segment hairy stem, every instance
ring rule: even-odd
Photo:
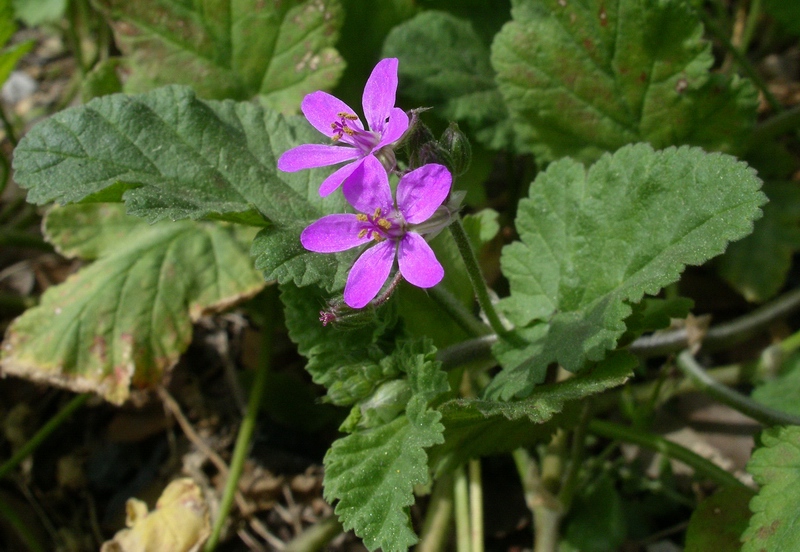
[[[505,336],[508,332],[503,325],[489,295],[488,287],[482,273],[474,251],[462,223],[460,216],[456,216],[456,218],[449,228],[465,264],[468,276],[480,306],[495,333],[500,336]]]
[[[416,552],[440,552],[444,550],[448,538],[453,517],[454,499],[454,480],[452,474],[445,474],[436,480],[428,507],[426,517],[420,535],[420,541],[416,547]]]
[[[469,312],[459,300],[443,286],[439,285],[429,289],[428,294],[470,337],[477,337],[491,333],[489,328]]]
[[[703,391],[720,402],[767,426],[778,425],[800,425],[800,417],[792,415],[767,407],[756,402],[732,389],[721,384],[708,375],[705,371],[695,360],[688,350],[681,353],[677,359],[677,365],[685,375],[689,378]]]
[[[769,326],[775,320],[786,316],[800,308],[800,288],[791,291],[746,315],[729,322],[712,327],[708,330],[703,339],[703,350],[711,350],[725,348],[753,337]],[[628,347],[629,351],[641,357],[661,356],[679,351],[686,348],[689,343],[688,333],[686,329],[657,333],[638,338]]]
[[[670,458],[680,461],[694,469],[696,473],[722,486],[737,486],[749,489],[746,485],[728,472],[688,449],[659,436],[632,428],[606,421],[596,419],[589,422],[588,431],[599,436],[616,440],[628,442],[659,452]]]
[[[454,472],[454,495],[455,511],[457,552],[471,552],[469,505],[469,491],[467,475],[463,465],[457,468]]]
[[[472,552],[483,552],[484,548],[484,529],[483,498],[482,477],[480,459],[473,459],[468,462],[469,482],[470,524],[471,548]]]

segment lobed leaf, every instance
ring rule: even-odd
[[[737,152],[746,140],[755,122],[757,99],[755,88],[748,82],[709,74],[713,60],[709,44],[702,39],[703,28],[691,5],[684,0],[622,0],[610,3],[603,0],[572,1],[552,0],[513,0],[511,22],[505,25],[492,44],[492,60],[499,88],[518,130],[541,162],[569,156],[589,162],[628,143],[648,141],[656,148],[689,143],[710,150]]]
[[[141,0],[134,2],[119,0],[98,0],[98,6],[110,17],[117,44],[126,57],[130,74],[124,88],[128,93],[145,92],[162,85],[173,84],[191,85],[203,98],[249,100],[256,97],[265,105],[282,112],[295,113],[304,95],[319,89],[329,89],[336,83],[344,68],[344,62],[334,47],[344,18],[339,0],[290,0],[279,2],[265,2],[257,0],[188,3],[178,0]]]
[[[761,435],[762,447],[755,451],[747,465],[747,469],[762,488],[750,502],[750,509],[753,513],[746,531],[742,535],[742,552],[759,552],[763,550],[792,550],[800,540],[800,527],[797,523],[797,497],[800,493],[800,427],[796,426],[767,428]]]
[[[46,219],[45,231],[57,247],[66,253],[86,253],[99,259],[45,292],[39,305],[27,311],[13,322],[7,331],[0,361],[4,373],[58,385],[80,392],[92,391],[119,405],[128,398],[131,386],[141,388],[154,386],[176,362],[191,340],[192,322],[208,312],[218,311],[255,294],[265,286],[264,281],[252,267],[245,244],[248,237],[238,236],[236,230],[216,224],[187,221],[149,225],[136,219],[123,222],[122,205],[78,205],[60,209]],[[85,220],[93,220],[93,231],[106,237],[95,240],[88,238],[83,226]]]
[[[322,255],[307,253],[299,244],[299,234],[306,225],[327,213],[344,211],[345,202],[340,193],[320,199],[317,188],[329,171],[317,169],[290,173],[279,172],[275,165],[280,154],[299,143],[319,141],[320,136],[300,117],[286,118],[273,111],[248,103],[202,101],[187,87],[172,86],[135,96],[118,94],[98,98],[81,107],[65,110],[36,125],[21,141],[14,154],[15,180],[29,190],[28,200],[36,204],[108,201],[125,201],[129,213],[150,220],[212,218],[265,227],[252,247],[257,265],[269,279],[294,280],[303,285],[320,281],[332,287],[340,284],[353,254]]]
[[[432,105],[443,118],[467,123],[474,132],[477,139],[489,148],[498,149],[514,145],[515,135],[508,111],[495,83],[495,74],[490,63],[489,50],[470,21],[440,11],[423,11],[408,21],[394,27],[386,38],[382,54],[387,57],[396,57],[400,60],[399,75],[402,81],[401,93],[421,104]]]
[[[630,302],[639,302],[645,294],[656,295],[662,287],[676,280],[687,264],[700,264],[723,252],[728,243],[749,234],[766,198],[759,190],[761,182],[747,165],[725,154],[707,154],[698,148],[672,148],[658,152],[645,144],[627,146],[602,158],[588,170],[572,159],[555,162],[530,185],[529,198],[520,201],[516,223],[521,240],[503,248],[501,267],[510,283],[511,295],[500,303],[526,345],[503,341],[494,348],[505,368],[489,387],[490,396],[508,397],[527,393],[542,380],[547,365],[556,361],[572,372],[580,370],[586,361],[599,361],[626,330],[624,321],[631,313]]]
[[[439,362],[418,358],[405,366],[413,395],[408,403],[405,414],[384,425],[355,432],[335,442],[325,457],[324,495],[327,500],[338,500],[335,510],[346,530],[353,529],[370,551],[381,548],[386,552],[405,551],[418,540],[411,527],[408,508],[414,501],[413,486],[428,482],[428,464],[425,449],[443,442],[442,433],[441,414],[429,408],[428,403],[449,389],[446,374],[440,370]]]

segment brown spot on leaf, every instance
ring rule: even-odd
[[[780,525],[780,520],[775,520],[768,526],[763,526],[759,529],[758,534],[758,538],[764,540],[772,536],[776,533],[777,529]]]
[[[644,84],[645,83],[647,82],[647,75],[645,71],[640,72],[639,81]]]
[[[604,5],[601,5],[600,8],[598,16],[599,16],[601,26],[606,27],[608,24],[608,17],[607,12]]]
[[[591,52],[594,48],[593,42],[589,39],[587,38],[583,40],[583,45],[586,50]]]
[[[98,357],[101,363],[105,364],[107,360],[107,345],[106,341],[104,337],[98,335],[93,338],[91,347],[90,348],[90,352]]]
[[[684,92],[688,87],[688,82],[685,78],[681,78],[676,82],[675,89],[676,93],[680,94]]]

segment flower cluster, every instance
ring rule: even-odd
[[[313,127],[332,140],[332,144],[303,144],[284,153],[278,161],[278,169],[289,172],[346,163],[323,181],[319,190],[320,196],[327,196],[341,186],[345,199],[358,213],[329,214],[306,227],[300,238],[302,245],[312,252],[333,253],[368,245],[350,269],[344,292],[344,301],[351,308],[359,309],[370,303],[380,292],[390,275],[397,259],[400,275],[410,283],[421,288],[432,288],[442,280],[445,272],[423,235],[438,231],[449,223],[451,213],[443,204],[450,194],[452,177],[445,165],[430,163],[401,174],[394,198],[389,182],[389,174],[396,171],[394,148],[409,128],[409,117],[402,109],[395,107],[398,60],[390,57],[379,62],[368,79],[363,93],[362,106],[367,124],[366,128],[356,113],[342,101],[322,91],[307,94],[300,108]]]

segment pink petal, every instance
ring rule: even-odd
[[[407,114],[400,108],[393,108],[390,115],[389,122],[383,132],[383,134],[379,143],[375,148],[376,150],[388,144],[390,144],[398,140],[405,132],[408,128],[409,124],[409,119]]]
[[[301,110],[309,122],[320,132],[326,136],[333,137],[333,131],[331,124],[340,120],[339,113],[346,113],[356,115],[356,112],[346,104],[337,98],[323,91],[318,91],[306,95],[301,103]],[[363,125],[360,120],[349,121],[351,125],[363,129]]]
[[[397,187],[397,202],[398,208],[408,222],[414,224],[420,223],[431,217],[435,211],[445,200],[451,188],[452,177],[449,171],[445,166],[438,164],[427,164],[404,175],[400,180]]]
[[[391,240],[386,240],[366,250],[355,262],[348,276],[344,292],[344,302],[352,308],[362,308],[375,298],[387,279],[393,265],[395,253],[395,242]]]
[[[343,166],[327,177],[320,186],[319,192],[320,196],[324,197],[330,194],[334,191],[357,169],[362,165],[361,159],[354,162]]]
[[[376,208],[380,208],[384,216],[394,209],[394,204],[387,174],[385,169],[375,156],[369,154],[363,161],[360,167],[344,182],[343,193],[348,202],[359,211],[366,214],[373,214]]]
[[[338,252],[353,248],[368,242],[371,238],[358,236],[359,232],[366,227],[364,222],[358,221],[355,214],[332,214],[319,219],[304,229],[300,237],[301,244],[308,250],[319,253],[331,253]]]
[[[443,279],[444,270],[441,264],[437,260],[433,251],[426,241],[420,235],[409,231],[400,242],[398,249],[398,256],[399,268],[402,275],[408,282],[418,287],[429,288],[438,284]]]
[[[388,58],[380,61],[373,70],[365,86],[362,98],[362,104],[367,122],[371,131],[383,132],[386,118],[390,116],[390,111],[395,105],[395,99],[398,82],[398,58]]]
[[[355,148],[340,146],[335,146],[319,144],[304,144],[284,152],[279,159],[277,165],[278,169],[285,172],[293,172],[305,169],[314,168],[332,165],[358,158],[360,154]]]

